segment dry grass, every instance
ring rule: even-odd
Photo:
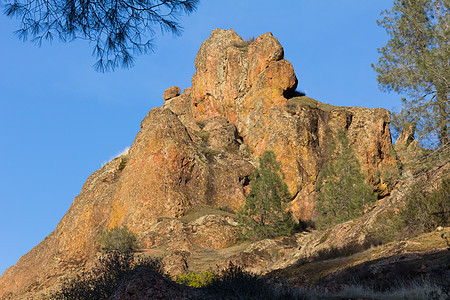
[[[301,96],[299,97],[295,97],[288,100],[287,105],[288,109],[291,110],[295,110],[297,106],[298,107],[302,107],[314,109],[318,109],[329,112],[334,109],[338,108],[339,107],[323,103],[311,98],[305,96]]]
[[[181,221],[188,222],[186,223],[192,222],[204,216],[209,215],[230,216],[234,216],[235,214],[228,211],[226,211],[222,209],[209,206],[195,206],[187,212],[184,216],[180,218]]]
[[[440,235],[450,236],[450,226],[442,230],[420,235],[408,241],[392,242],[381,246],[373,247],[361,252],[355,253],[345,257],[330,254],[333,250],[325,251],[322,256],[318,255],[308,258],[300,259],[298,263],[283,270],[273,272],[274,276],[283,278],[294,283],[315,282],[320,280],[333,273],[357,266],[369,262],[383,259],[406,253],[420,253],[438,251],[446,251],[447,247],[447,243]],[[340,254],[340,250],[336,252]]]

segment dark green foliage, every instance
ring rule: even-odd
[[[176,278],[176,282],[180,284],[185,285],[196,288],[204,287],[209,285],[214,281],[216,276],[211,272],[207,271],[199,272],[192,271],[194,272],[189,272],[184,274],[178,275]]]
[[[374,67],[378,74],[377,78],[380,88],[384,90],[407,94],[409,99],[403,99],[403,106],[401,110],[393,115],[393,128],[398,134],[404,126],[409,123],[415,124],[419,139],[425,146],[432,146],[437,140],[441,147],[448,142],[448,124],[450,76],[449,62],[450,58],[450,45],[449,41],[450,31],[449,22],[450,0],[395,0],[392,9],[384,11],[378,24],[386,30],[390,38],[387,45],[378,50],[381,55],[378,62]]]
[[[324,229],[345,221],[361,216],[365,207],[375,201],[377,197],[373,192],[372,188],[365,180],[364,176],[361,172],[360,165],[349,144],[347,133],[341,130],[337,132],[330,146],[332,151],[331,160],[323,169],[320,173],[316,186],[316,190],[320,192],[317,198],[317,207],[318,217],[316,221],[316,226],[320,229]]]
[[[401,223],[401,227],[406,234],[410,236],[432,231],[436,229],[436,227],[441,226],[445,227],[450,225],[450,177],[442,180],[438,188],[437,188],[431,192],[426,192],[424,184],[418,183],[412,187],[406,198],[406,202],[399,215]]]
[[[271,151],[265,151],[259,159],[259,168],[256,168],[251,177],[250,191],[246,198],[246,203],[238,212],[238,219],[243,232],[243,237],[255,240],[265,238],[271,238],[284,235],[290,235],[294,227],[295,223],[291,215],[287,211],[287,203],[292,199],[282,175],[281,164],[276,159],[275,154]]]
[[[125,226],[121,226],[123,227],[118,227],[112,228],[106,231],[101,231],[100,237],[98,241],[99,245],[102,250],[110,251],[129,252],[134,251],[137,247],[137,241],[136,236]]]
[[[108,299],[114,292],[125,276],[129,275],[137,269],[145,269],[152,271],[161,272],[160,261],[149,259],[141,260],[135,263],[132,253],[121,253],[117,251],[112,251],[105,254],[100,258],[95,267],[88,271],[82,272],[73,279],[63,283],[60,290],[51,295],[51,299],[71,300]]]
[[[379,245],[394,241],[401,240],[402,223],[399,218],[398,213],[396,213],[396,208],[391,208],[384,213],[377,216],[371,228],[363,229],[366,233],[366,237],[365,240],[369,243],[373,245]]]
[[[133,65],[135,55],[146,53],[153,50],[154,25],[164,31],[177,35],[181,34],[182,29],[176,18],[181,14],[194,12],[198,4],[199,0],[169,0],[141,1],[119,0],[86,1],[70,0],[63,1],[53,0],[20,0],[18,1],[7,1],[4,12],[7,16],[16,17],[21,21],[21,28],[15,32],[21,40],[27,40],[29,36],[32,41],[40,45],[44,39],[51,42],[54,38],[64,42],[73,40],[77,38],[90,41],[93,46],[93,54],[98,60],[94,67],[101,72],[111,70],[120,65],[127,68]]]

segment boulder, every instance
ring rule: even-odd
[[[162,260],[162,264],[166,273],[174,277],[188,272],[189,270],[188,259],[191,254],[188,251],[175,249],[170,249]]]
[[[180,87],[174,86],[166,89],[163,95],[163,99],[166,100],[167,100],[171,99],[180,95],[181,91]]]

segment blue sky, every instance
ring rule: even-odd
[[[194,59],[201,44],[215,28],[233,29],[245,39],[271,31],[284,47],[286,59],[292,63],[299,80],[299,90],[320,101],[335,105],[392,108],[400,105],[400,96],[381,92],[377,89],[376,74],[369,65],[378,59],[377,48],[384,46],[387,40],[386,32],[375,24],[381,11],[392,6],[392,0],[289,0],[285,1],[245,0],[225,1],[202,1],[195,13],[180,20],[185,29],[182,36],[157,35],[155,53],[137,58],[135,67],[129,70],[118,69],[113,73],[96,73],[92,67],[95,62],[90,45],[83,41],[47,44],[39,48],[28,42],[21,42],[12,33],[18,26],[17,21],[0,14],[0,155],[2,159],[0,177],[0,274],[52,232],[80,191],[87,177],[133,142],[141,121],[150,109],[163,104],[162,94],[167,87],[177,85],[183,89],[190,86],[190,80],[194,72]]]

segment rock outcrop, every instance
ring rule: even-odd
[[[212,117],[221,116],[236,125],[239,135],[255,158],[267,150],[273,150],[282,164],[289,190],[295,197],[292,210],[297,218],[307,220],[313,217],[315,196],[313,187],[321,168],[328,159],[330,137],[339,130],[347,130],[352,145],[369,180],[381,196],[389,194],[389,188],[379,175],[397,167],[389,130],[390,114],[387,110],[352,107],[338,107],[326,105],[307,97],[296,97],[297,79],[291,64],[284,59],[284,51],[278,40],[269,33],[262,35],[252,42],[243,40],[233,31],[216,29],[202,45],[195,61],[196,71],[192,79],[192,87],[188,89],[177,99],[173,99],[163,106],[174,112],[187,127],[195,129],[198,122],[202,122]]]
[[[168,100],[175,97],[179,96],[181,92],[181,89],[179,87],[175,86],[168,88],[164,91],[163,98],[164,100]]]
[[[125,225],[137,235],[144,249],[163,244],[178,247],[177,240],[185,247],[215,248],[228,247],[236,240],[236,230],[232,220],[223,216],[209,215],[186,222],[181,221],[193,208],[206,206],[235,211],[243,204],[249,177],[259,156],[266,150],[273,150],[281,163],[287,184],[293,196],[292,212],[298,219],[309,220],[314,217],[314,185],[320,171],[329,158],[329,144],[334,133],[340,130],[347,130],[350,142],[369,181],[382,197],[391,191],[379,174],[396,167],[396,158],[392,146],[389,128],[390,112],[381,108],[337,107],[324,104],[304,96],[296,96],[297,79],[292,66],[284,57],[284,51],[278,40],[268,32],[252,41],[245,41],[233,31],[216,29],[202,45],[195,61],[196,71],[192,78],[192,86],[181,93],[178,87],[169,88],[164,94],[165,101],[162,108],[152,108],[141,124],[141,129],[127,154],[113,160],[89,177],[72,206],[53,232],[0,277],[0,297],[9,292],[18,293],[43,290],[86,265],[95,255],[100,230]]]

